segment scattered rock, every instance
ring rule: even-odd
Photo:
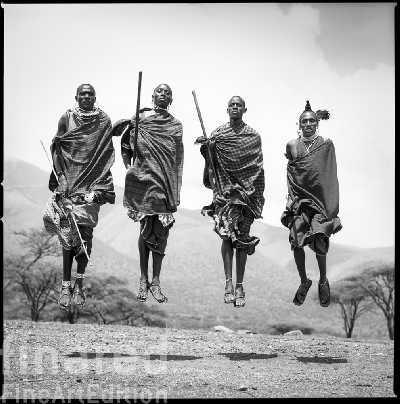
[[[213,327],[214,331],[219,332],[233,333],[234,331],[224,326],[220,325]]]
[[[245,329],[241,329],[236,332],[239,334],[256,334],[256,333],[250,330]]]
[[[288,332],[287,332],[282,335],[286,336],[302,336],[303,334],[301,330],[293,330]]]

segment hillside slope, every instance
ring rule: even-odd
[[[300,307],[294,306],[292,302],[299,280],[290,248],[286,229],[256,221],[251,231],[262,239],[254,255],[248,257],[244,286],[246,291],[247,301],[245,309],[237,309],[223,303],[224,279],[219,237],[213,232],[211,220],[198,212],[180,208],[175,216],[176,222],[171,230],[161,275],[162,286],[169,299],[168,305],[161,307],[169,314],[170,327],[206,327],[222,324],[234,329],[246,328],[261,332],[272,332],[275,325],[283,323],[295,327],[307,326],[319,333],[342,335],[342,323],[338,307],[321,308],[315,300],[318,278],[318,271],[315,258],[310,250],[306,249],[306,263],[310,277],[314,283],[305,304]],[[122,204],[122,188],[116,187],[116,204],[103,206],[100,211],[99,223],[94,232],[93,255],[93,267],[88,269],[97,273],[112,274],[126,280],[128,287],[136,291],[140,273],[137,246],[139,225],[128,218]],[[5,164],[4,200],[5,224],[4,249],[12,248],[12,230],[42,225],[42,212],[50,193],[47,188],[48,174],[37,168],[24,162],[14,160]],[[394,248],[361,249],[332,243],[328,259],[328,277],[332,282],[353,273],[361,272],[366,262],[394,259]],[[381,315],[372,313],[361,318],[353,335],[376,336],[386,336],[385,324]],[[150,295],[148,304],[156,304]]]

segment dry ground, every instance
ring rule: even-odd
[[[158,398],[162,400],[171,398],[252,397],[393,397],[393,342],[388,340],[365,341],[333,337],[297,336],[276,336],[257,334],[224,333],[205,330],[171,329],[109,325],[51,323],[9,320],[4,323],[4,373],[3,398],[25,399],[36,398],[84,398],[99,399]]]

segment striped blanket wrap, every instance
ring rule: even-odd
[[[136,145],[136,157],[134,163],[127,171],[125,181],[125,187],[123,203],[128,210],[128,216],[134,219],[136,211],[146,215],[157,215],[170,214],[176,211],[180,201],[180,192],[182,181],[183,159],[184,150],[182,140],[183,127],[180,122],[166,111],[156,111],[155,113],[139,120],[138,133]],[[136,122],[132,118],[132,128],[130,132],[129,145],[131,151],[135,149],[134,135]]]
[[[216,233],[223,239],[230,238],[235,248],[242,248],[250,255],[254,253],[255,247],[260,241],[258,237],[248,235],[253,219],[260,218],[265,200],[263,195],[265,184],[261,143],[261,137],[256,131],[243,122],[240,126],[233,128],[229,122],[213,131],[208,141],[202,147],[202,152],[206,159],[205,178],[205,185],[211,185],[212,181],[206,179],[207,175],[212,177],[212,171],[204,147],[209,147],[213,158],[217,180],[220,186],[222,195],[217,196],[217,190],[213,185],[213,203],[202,209],[214,219]]]
[[[112,140],[110,118],[100,108],[97,115],[86,117],[78,115],[72,110],[68,110],[66,114],[68,125],[66,133],[55,136],[51,145],[53,162],[57,153],[64,167],[64,172],[68,186],[65,195],[53,194],[47,202],[43,218],[45,228],[50,233],[58,236],[61,244],[64,248],[70,250],[80,244],[78,232],[70,214],[72,211],[77,224],[92,227],[97,226],[100,203],[95,202],[86,203],[83,198],[85,194],[92,192],[99,196],[101,203],[115,203],[115,196],[112,175],[110,169],[114,162],[115,156]],[[53,172],[51,173],[49,184],[51,190],[57,182]]]

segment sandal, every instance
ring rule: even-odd
[[[330,303],[330,288],[328,280],[326,279],[323,283],[319,282],[318,286],[318,290],[320,305],[323,307],[328,307]]]
[[[297,291],[293,300],[293,302],[294,304],[299,306],[302,305],[307,295],[308,291],[312,284],[312,282],[310,279],[306,279],[308,280],[304,283],[301,283]]]
[[[245,293],[243,289],[243,287],[239,288],[236,285],[235,295],[235,299],[233,303],[234,305],[234,307],[244,307],[246,302],[245,299]],[[240,293],[237,292],[240,291]]]
[[[72,297],[72,302],[77,306],[83,307],[84,306],[86,301],[86,297],[84,289],[81,287],[76,283],[74,285]]]
[[[224,298],[224,303],[228,304],[233,303],[234,303],[235,299],[233,287],[233,285],[232,284],[230,290],[225,289]],[[231,280],[231,278],[225,280],[227,284],[227,281]],[[226,289],[226,286],[225,287]]]
[[[159,303],[167,303],[168,299],[161,291],[161,289],[160,285],[157,285],[151,284],[149,288],[150,291],[155,300]]]
[[[61,288],[58,302],[60,309],[64,310],[69,311],[71,304],[71,296],[72,290],[70,281],[66,281],[66,282],[63,281]]]
[[[145,302],[146,301],[148,296],[149,284],[147,280],[140,280],[139,285],[139,289],[137,295],[137,300],[141,302]]]
[[[83,287],[78,284],[77,279],[84,279],[86,274],[82,273],[77,273],[76,275],[76,279],[74,285],[72,293],[72,302],[77,306],[83,307],[86,301],[86,295]]]

